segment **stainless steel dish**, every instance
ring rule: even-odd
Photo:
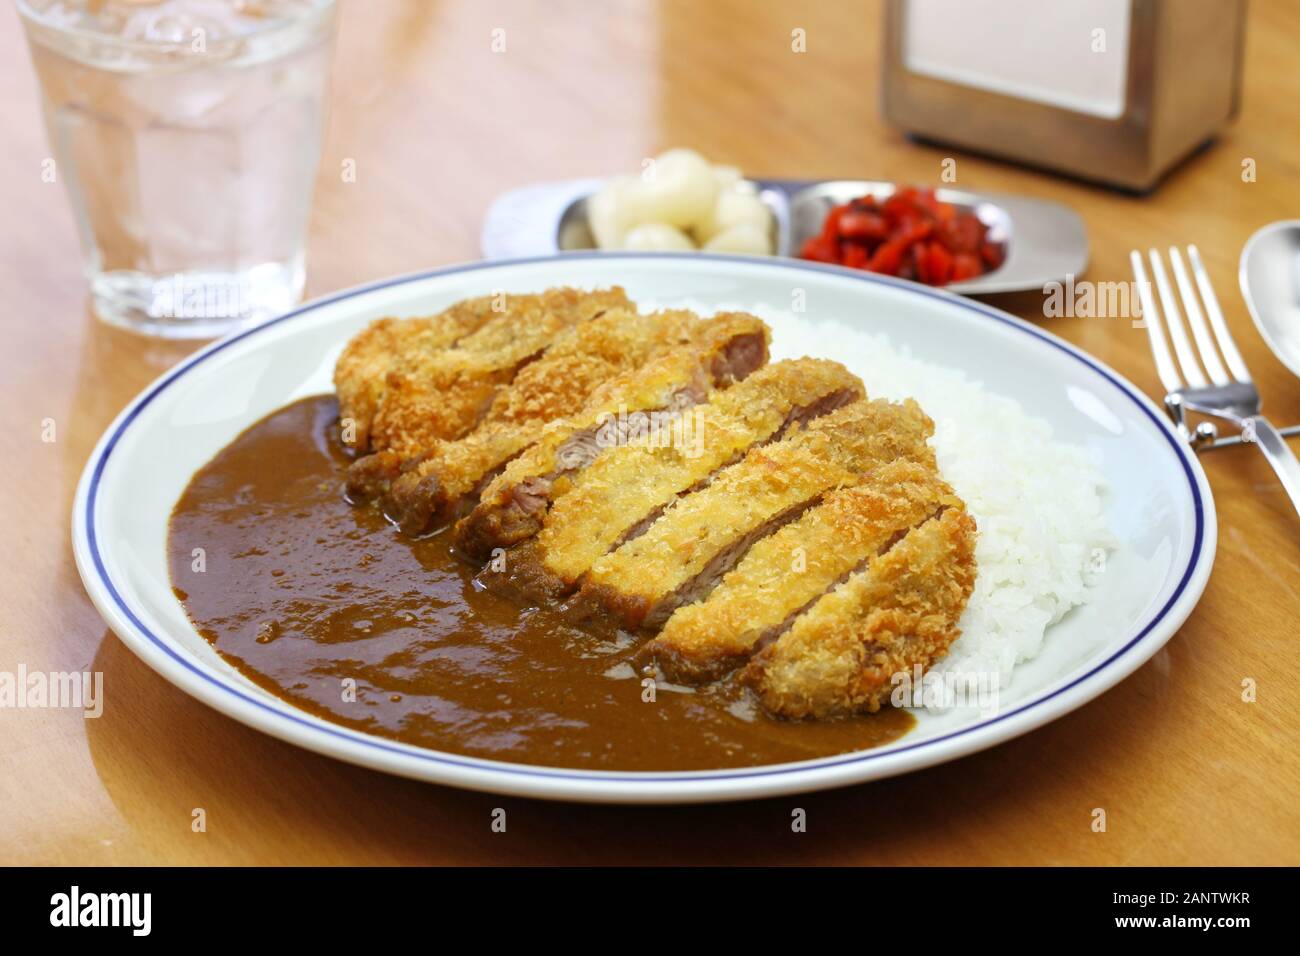
[[[1006,258],[1000,267],[975,279],[945,286],[950,291],[970,295],[1041,289],[1048,283],[1082,275],[1088,264],[1088,241],[1082,220],[1070,209],[1057,203],[1018,196],[943,188],[935,191],[939,199],[975,213],[989,228],[991,238],[1006,245]],[[532,185],[504,194],[489,209],[481,236],[484,259],[519,258],[595,248],[587,223],[586,201],[604,182],[596,178]],[[898,188],[896,183],[862,180],[803,181],[754,179],[763,201],[773,213],[776,256],[796,257],[805,240],[819,231],[831,207],[864,195],[886,198]]]

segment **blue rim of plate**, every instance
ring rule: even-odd
[[[187,660],[144,625],[123,599],[108,574],[99,551],[95,527],[95,503],[104,468],[118,440],[143,409],[184,374],[232,344],[321,307],[378,290],[456,274],[552,261],[625,258],[748,263],[751,258],[695,252],[664,253],[573,252],[560,255],[469,263],[400,276],[352,288],[313,301],[266,322],[212,343],[160,378],[130,406],[96,454],[84,511],[87,544],[97,575],[118,608],[139,633],[183,667],[214,686],[274,716],[313,730],[399,756],[460,768],[518,776],[596,782],[698,783],[796,774],[863,763],[934,746],[973,733],[1043,705],[1095,675],[1126,654],[1165,618],[1185,591],[1200,560],[1204,540],[1205,510],[1187,448],[1179,444],[1169,427],[1127,384],[1076,347],[1007,313],[952,293],[891,277],[799,260],[758,263],[763,265],[827,273],[834,276],[888,286],[958,306],[1032,336],[1073,358],[1110,383],[1149,419],[1171,447],[1187,478],[1194,506],[1195,529],[1189,561],[1169,599],[1145,626],[1116,652],[1070,682],[998,716],[914,743],[770,767],[709,770],[686,773],[583,770],[539,767],[456,755],[400,744],[323,721],[319,723],[275,707],[223,681]]]

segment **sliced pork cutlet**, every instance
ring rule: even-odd
[[[419,463],[393,480],[385,498],[385,511],[408,533],[416,534],[464,514],[477,502],[479,493],[513,457],[541,438],[548,423],[580,413],[600,387],[622,374],[635,372],[657,357],[685,352],[710,367],[719,354],[731,348],[737,340],[753,338],[765,344],[766,326],[751,316],[734,315],[705,321],[693,313],[680,311],[641,315],[616,309],[566,332],[538,359],[520,371],[513,382],[500,390],[482,425],[461,440],[436,443]],[[693,369],[687,395],[699,393]]]
[[[493,309],[494,297],[485,296],[459,302],[435,315],[401,319],[388,317],[373,321],[347,343],[336,363],[334,374],[343,442],[351,448],[363,452],[369,450],[371,423],[385,392],[387,377],[392,372],[403,373],[418,366],[436,354],[476,331],[497,314]]]
[[[616,305],[596,317],[563,330],[547,345],[541,356],[523,365],[508,384],[498,387],[479,425],[468,434],[474,435],[490,422],[517,423],[527,419],[562,415],[565,408],[580,404],[593,385],[617,373],[621,366],[620,351],[629,349],[641,354],[651,343],[650,335],[687,337],[686,327],[700,321],[692,312],[663,313],[656,317],[645,317],[633,310]],[[375,453],[357,460],[348,471],[348,494],[358,498],[377,498],[387,495],[393,482],[425,460],[446,454],[449,443],[459,439],[438,439],[413,456],[391,450]]]
[[[537,538],[508,557],[508,571],[519,579],[511,593],[523,593],[529,588],[538,589],[533,598],[553,598],[572,590],[595,561],[655,520],[678,496],[702,487],[718,470],[739,461],[753,446],[778,439],[787,430],[863,398],[862,382],[838,362],[806,358],[768,365],[699,407],[691,441],[667,444],[641,440],[600,458],[563,486],[556,489],[548,512],[545,497],[508,501],[517,511],[535,503],[531,525],[518,518],[506,526],[526,532],[537,529]]]
[[[550,503],[569,488],[581,472],[610,453],[643,440],[661,445],[682,437],[693,437],[694,418],[686,410],[710,397],[718,389],[729,389],[765,364],[770,331],[762,321],[743,313],[722,313],[696,326],[690,345],[670,348],[640,367],[634,367],[601,386],[578,414],[548,424],[535,435],[537,440],[493,478],[480,495],[477,506],[456,526],[456,547],[469,559],[484,561],[498,548],[505,548],[535,534]]]
[[[951,507],[912,530],[895,545],[815,602],[774,642],[755,655],[740,675],[743,681],[753,687],[763,706],[771,713],[790,718],[817,718],[876,711],[891,698],[894,675],[927,668],[943,657],[959,634],[958,622],[974,587],[976,522],[961,508]]]
[[[933,453],[926,443],[934,425],[913,400],[896,404],[883,400],[856,402],[811,422],[780,441],[751,449],[742,460],[720,471],[707,486],[675,500],[651,526],[593,563],[571,608],[578,619],[606,618],[627,629],[658,629],[678,607],[703,599],[755,542],[799,517],[827,491],[859,483],[863,475],[900,458],[909,458],[933,465]]]
[[[756,542],[704,601],[677,608],[658,635],[641,648],[636,658],[639,665],[656,664],[669,680],[679,683],[701,683],[717,679],[746,662],[754,651],[778,638],[805,608],[898,542],[908,531],[948,507],[962,507],[962,502],[929,464],[902,458],[867,474],[860,484],[831,491],[798,519]]]
[[[495,297],[492,305],[502,307],[472,332],[456,340],[453,346],[431,352],[403,353],[402,361],[384,375],[382,390],[368,430],[371,449],[404,459],[419,455],[437,440],[459,438],[473,429],[488,410],[498,389],[512,380],[520,368],[539,355],[563,331],[616,307],[634,308],[620,288],[586,292],[562,287],[537,294],[512,294]]]

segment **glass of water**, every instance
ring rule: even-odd
[[[304,238],[323,140],[335,22],[335,0],[17,0],[42,92],[44,116],[52,152],[42,176],[62,180],[76,215],[94,310],[105,321],[150,334],[180,338],[207,338],[272,317],[299,302],[304,284]]]

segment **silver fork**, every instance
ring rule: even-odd
[[[1140,253],[1136,250],[1129,253],[1159,378],[1168,392],[1165,403],[1182,433],[1194,444],[1208,440],[1213,432],[1200,430],[1192,436],[1183,421],[1184,407],[1234,424],[1241,432],[1242,441],[1258,444],[1300,514],[1300,463],[1277,428],[1260,414],[1261,398],[1233,340],[1195,245],[1186,248],[1195,280],[1195,289],[1177,246],[1169,248],[1169,258],[1196,346],[1195,352],[1186,332],[1178,302],[1157,249],[1149,249],[1149,258],[1165,319],[1162,323]],[[1167,324],[1174,351],[1171,356],[1161,325]],[[1197,289],[1205,307],[1203,312],[1197,298]]]

